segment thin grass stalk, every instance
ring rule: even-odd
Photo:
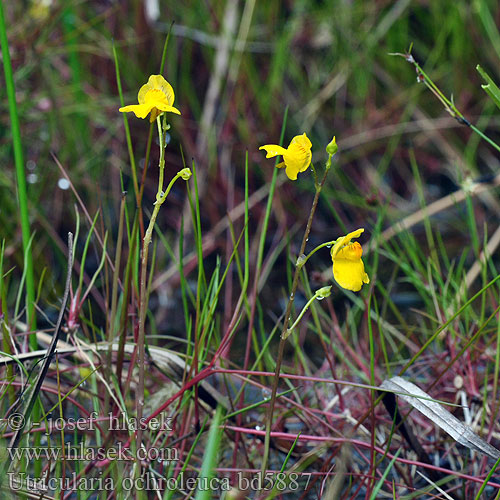
[[[124,211],[125,213],[125,193],[122,193],[119,216],[115,261],[112,286],[110,320],[108,334],[108,341],[111,341],[114,335],[115,324],[117,305],[119,273],[121,262],[121,258],[123,239]]]
[[[406,61],[413,65],[417,72],[418,81],[422,81],[427,87],[437,98],[441,102],[448,113],[460,123],[466,125],[498,151],[500,151],[500,146],[486,135],[474,125],[470,123],[458,109],[455,105],[453,101],[449,100],[440,90],[437,86],[414,59],[410,52],[404,54],[394,53],[389,55],[396,55],[404,57]]]
[[[245,371],[248,367],[250,356],[251,343],[253,335],[253,329],[257,299],[258,286],[262,265],[264,251],[264,247],[267,234],[267,230],[269,222],[277,179],[278,170],[276,167],[273,172],[261,234],[259,243],[254,281],[252,293],[251,307],[248,307],[248,301],[244,291],[242,294],[247,308],[247,313],[249,316],[249,323],[247,333],[247,338],[243,368]],[[247,151],[245,162],[245,263],[244,286],[245,292],[248,284],[249,262],[248,221],[248,153]],[[283,144],[288,114],[288,107],[286,107],[284,114],[279,144]],[[243,391],[242,389],[238,397],[240,406],[243,402]],[[239,440],[239,435],[235,437],[236,451]],[[227,354],[230,347],[229,343],[226,349]],[[275,164],[278,165],[278,157]]]
[[[259,282],[262,265],[265,243],[267,234],[267,230],[269,222],[277,179],[277,169],[275,168],[273,172],[267,203],[258,250],[254,283],[252,293],[252,303],[248,329],[244,363],[242,368],[247,369],[249,362],[251,338],[252,336],[257,297],[258,283]],[[283,122],[280,137],[279,145],[283,144],[288,114],[288,106],[284,113]],[[275,164],[276,166],[278,163],[278,159],[277,157]]]
[[[19,204],[25,269],[23,270],[26,286],[26,315],[28,332],[36,329],[35,301],[35,288],[32,253],[31,247],[33,238],[30,227],[27,191],[22,143],[16,98],[15,87],[6,28],[3,5],[4,1],[0,0],[0,43],[4,68],[5,80],[8,101],[16,172],[17,189]],[[29,347],[33,350],[39,348],[35,332],[29,335]],[[34,471],[36,478],[41,475],[41,459],[36,459],[34,463]],[[36,404],[33,409],[33,419],[38,420],[41,408]],[[41,440],[41,435],[37,433],[34,442],[34,446],[40,446]]]
[[[215,475],[215,470],[217,466],[220,445],[221,435],[219,428],[222,418],[222,410],[220,406],[218,406],[211,424],[206,445],[206,450],[203,457],[202,465],[199,478],[203,481],[205,479],[208,483]],[[213,498],[213,492],[208,488],[200,487],[197,491],[195,499],[198,500],[209,500]]]
[[[128,318],[128,306],[133,286],[133,266],[135,261],[138,244],[136,235],[138,231],[138,212],[136,211],[134,220],[132,230],[129,234],[129,254],[125,271],[123,297],[123,305],[121,313],[119,336],[119,346],[117,355],[116,370],[116,376],[118,380],[119,387],[122,387],[121,381],[124,358],[124,348],[126,337]]]
[[[144,234],[144,228],[142,215],[141,200],[139,187],[137,173],[137,169],[133,149],[128,119],[126,113],[123,113],[123,117],[125,130],[126,139],[130,162],[135,196],[136,198],[137,209],[139,212],[139,223],[141,231],[141,234]],[[114,42],[112,46],[114,59],[117,85],[121,106],[124,106],[123,92],[121,83],[121,79],[117,52]]]
[[[370,440],[372,447],[370,451],[370,469],[368,475],[368,481],[369,485],[366,492],[373,492],[373,488],[375,483],[376,468],[375,461],[376,460],[375,453],[376,433],[377,429],[375,417],[375,408],[372,404],[376,398],[376,394],[374,390],[370,391],[371,406],[373,409],[371,413],[371,422],[372,430]],[[371,298],[372,294],[369,295],[365,310],[366,319],[368,326],[370,357],[370,384],[374,386],[375,384],[375,348],[372,324],[369,312],[371,308]]]
[[[110,317],[108,326],[107,339],[111,343],[115,335],[116,314],[118,298],[119,272],[121,261],[121,257],[123,242],[123,232],[126,194],[123,191],[120,206],[118,233],[116,247],[115,261],[114,270],[112,278],[111,306]],[[107,365],[105,368],[110,378],[112,375],[112,354],[110,350],[107,354]],[[106,414],[109,412],[109,395],[106,391],[104,398],[104,406]],[[126,303],[122,305],[126,310]]]
[[[0,0],[0,42],[4,69],[6,89],[8,101],[16,172],[17,186],[22,234],[23,247],[25,255],[26,269],[26,302],[28,330],[32,330],[36,328],[35,308],[35,289],[33,269],[32,253],[29,249],[31,234],[29,218],[28,202],[23,152],[13,74],[9,50],[3,5],[3,0]],[[32,349],[36,350],[38,346],[36,336],[32,333],[29,338],[29,344]]]
[[[202,335],[200,323],[202,314],[201,303],[202,296],[207,290],[206,279],[203,262],[203,248],[201,228],[201,223],[199,199],[198,180],[196,166],[193,158],[192,163],[192,169],[194,188],[194,199],[188,186],[188,198],[191,209],[193,227],[193,231],[195,239],[196,251],[198,259],[198,269],[195,308],[194,337],[193,359],[190,370],[189,377],[195,376],[199,373],[200,345],[200,339]],[[194,387],[195,417],[195,422],[199,425],[198,389],[196,384]],[[207,293],[207,301],[209,299]]]
[[[13,355],[13,341],[9,324],[9,317],[7,303],[7,288],[5,284],[3,265],[5,246],[5,240],[2,240],[0,251],[0,330],[2,337],[2,348],[5,353],[9,355]],[[9,364],[6,368],[6,379],[9,384],[7,391],[8,393],[9,404],[14,405],[16,398],[15,388],[9,383],[14,380],[14,367]]]

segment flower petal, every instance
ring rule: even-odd
[[[296,180],[298,173],[306,170],[310,166],[312,156],[311,149],[312,144],[305,133],[294,137],[286,149],[277,145],[265,145],[258,148],[266,150],[266,158],[271,158],[279,155],[283,155],[283,162],[277,165],[278,168],[286,167],[286,174],[290,180]]]
[[[307,170],[311,162],[312,155],[311,150],[312,145],[305,133],[303,135],[295,136],[290,143],[286,153],[283,157],[285,162],[287,165],[287,174],[290,179],[296,179],[298,173]],[[288,175],[288,171],[289,171],[292,176]]]
[[[312,145],[311,141],[309,139],[306,134],[307,133],[303,133],[302,135],[295,136],[292,140],[290,144],[290,145],[295,144],[299,144],[302,148],[307,149],[311,149]]]
[[[333,260],[342,248],[350,243],[351,239],[357,238],[364,232],[364,228],[361,228],[347,234],[346,236],[338,238],[335,243],[331,250],[331,256]]]
[[[333,275],[338,284],[343,288],[356,292],[360,290],[363,283],[369,283],[369,278],[365,271],[363,262],[360,258],[355,260],[343,258],[336,258],[333,262]]]
[[[299,172],[299,171],[292,166],[292,167],[285,162],[284,162],[286,166],[285,172],[286,174],[289,179],[294,181],[297,180],[297,176]]]
[[[287,151],[286,149],[278,145],[264,145],[259,148],[259,150],[265,149],[266,153],[266,158],[271,158],[280,155],[284,155]]]
[[[359,242],[354,242],[344,246],[343,248],[339,250],[335,258],[338,259],[344,259],[351,260],[355,261],[361,259],[363,251],[361,246]]]
[[[120,113],[121,112],[134,112],[135,116],[139,118],[145,118],[153,108],[154,106],[155,105],[145,104],[138,104],[136,105],[130,105],[123,107],[119,108]]]
[[[181,113],[178,109],[170,105],[166,104],[163,102],[159,102],[158,104],[157,102],[155,107],[162,112],[171,112],[180,115]]]
[[[142,85],[138,93],[138,100],[139,104],[144,104],[145,102],[145,98],[148,92],[154,89],[153,88],[149,83]]]
[[[358,241],[351,243],[351,240],[360,236],[364,229],[360,228],[344,236],[337,239],[331,251],[334,278],[341,287],[358,292],[361,288],[363,283],[370,283],[369,278],[364,268],[364,264],[362,260],[363,251],[361,246]]]
[[[165,104],[173,107],[175,96],[172,86],[166,81],[162,75],[151,75],[148,80],[148,82],[141,87],[138,93],[138,100],[139,104],[148,104],[152,100],[164,102]],[[171,110],[163,110],[167,112]],[[156,118],[155,116],[152,121]]]
[[[172,106],[174,102],[175,98],[174,91],[172,87],[165,79],[162,75],[152,75],[149,77],[148,84],[151,88],[161,90],[166,97],[168,104]]]

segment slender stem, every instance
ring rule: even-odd
[[[152,140],[154,127],[152,123],[150,125],[146,149],[144,164],[141,181],[139,192],[138,203],[138,209],[140,224],[140,229],[141,239],[143,239],[145,234],[142,212],[142,201],[148,169],[151,150]]]
[[[328,241],[323,243],[319,245],[315,248],[306,256],[299,256],[300,262],[300,266],[302,267],[309,259],[315,253],[322,248],[326,247],[330,247],[335,244],[336,240],[331,240],[333,241]],[[298,259],[297,265],[299,265],[299,261]]]
[[[268,462],[271,430],[277,391],[279,382],[280,371],[283,357],[286,340],[286,335],[296,291],[298,286],[300,272],[304,264],[299,262],[295,269],[290,296],[284,317],[284,321],[279,344],[274,378],[272,388],[271,398],[266,421],[266,431],[264,445],[264,452],[261,469],[261,476],[264,477]],[[299,253],[299,255],[303,255],[309,235],[311,229],[313,217],[315,213],[322,188],[326,180],[329,168],[325,168],[324,174],[320,184],[316,186],[316,190],[308,220]]]
[[[498,151],[500,151],[500,146],[487,136],[480,130],[475,126],[472,124],[470,124],[470,128],[478,134],[479,136],[485,140]]]
[[[145,320],[147,308],[147,292],[146,288],[147,278],[147,264],[148,260],[149,246],[155,221],[159,211],[160,206],[158,203],[154,208],[149,225],[145,234],[143,245],[141,263],[140,288],[139,295],[140,304],[139,305],[139,324],[137,344],[139,372],[136,403],[136,409],[137,421],[141,421],[143,413],[144,399],[145,356]],[[142,436],[142,430],[138,428],[137,437],[137,449],[141,448]]]
[[[288,338],[300,321],[307,310],[310,306],[314,300],[318,299],[321,300],[326,297],[330,295],[331,286],[326,286],[316,291],[314,295],[310,298],[301,311],[292,325],[287,330],[283,335],[284,339]]]
[[[455,105],[454,102],[446,97],[432,80],[423,70],[410,53],[404,54],[397,53],[392,55],[402,56],[408,62],[414,66],[419,77],[434,95],[440,100],[448,113],[453,117],[469,127],[498,151],[500,151],[500,146],[487,136],[475,126],[469,122]]]
[[[301,311],[292,325],[288,328],[287,328],[286,332],[281,335],[283,336],[284,340],[289,337],[289,336],[298,324],[307,310],[311,304],[317,297],[316,293],[315,295],[314,295],[310,298]]]
[[[157,118],[160,145],[159,176],[159,183],[157,196],[152,215],[144,237],[141,262],[141,268],[139,298],[139,323],[137,343],[139,372],[136,403],[136,413],[137,419],[140,423],[143,415],[144,399],[144,391],[145,387],[144,383],[145,373],[145,322],[147,307],[147,268],[149,248],[156,219],[164,199],[162,201],[162,193],[164,169],[164,144],[160,118]],[[142,430],[138,428],[137,437],[137,449],[140,449],[142,444]]]
[[[157,206],[161,206],[166,199],[174,184],[176,180],[183,176],[181,174],[179,171],[170,182],[167,187],[165,191],[156,203]]]
[[[177,179],[181,177],[185,178],[185,171],[183,170],[177,173],[168,184],[167,189],[163,192],[164,173],[165,163],[165,150],[164,131],[159,116],[157,120],[160,145],[159,174],[159,181],[157,194],[152,215],[144,237],[141,261],[141,268],[139,298],[139,323],[137,344],[139,371],[136,405],[136,414],[138,422],[142,421],[144,402],[144,391],[145,387],[144,383],[145,373],[145,324],[148,301],[147,284],[147,273],[149,246],[152,240],[152,235],[157,217],[161,207],[168,195]],[[142,446],[142,430],[139,428],[137,432],[137,450]]]
[[[161,195],[163,189],[164,175],[164,161],[165,163],[164,154],[164,146],[163,142],[164,134],[161,122],[159,115],[156,120],[158,128],[158,132],[160,139],[160,155],[159,164],[160,168],[159,177],[158,187],[157,198]]]

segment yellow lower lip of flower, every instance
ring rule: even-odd
[[[180,111],[176,107],[161,104],[157,105],[153,104],[147,104],[129,105],[118,109],[121,112],[134,112],[136,117],[144,119],[151,112],[150,122],[155,121],[158,115],[164,112],[171,112],[180,115]]]
[[[331,250],[332,264],[332,269],[334,277],[338,284],[343,288],[353,291],[359,291],[364,283],[367,284],[371,281],[365,271],[364,264],[361,257],[363,252],[361,245],[357,242],[351,243],[351,240],[358,237],[365,230],[361,228],[348,234],[344,237],[338,238]]]
[[[361,258],[357,260],[339,258],[334,260],[333,265],[333,274],[336,281],[341,287],[355,292],[359,291],[364,283],[367,284],[370,282],[369,278],[364,268],[364,264]]]

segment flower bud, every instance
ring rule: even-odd
[[[190,169],[189,168],[185,168],[178,172],[178,174],[182,179],[186,181],[189,180],[192,175],[192,173]]]
[[[337,147],[335,136],[334,136],[332,140],[326,147],[326,151],[330,157],[334,155],[335,155],[338,150],[338,145]]]
[[[321,300],[330,296],[332,286],[326,286],[316,291],[315,295],[316,295],[317,300]]]

